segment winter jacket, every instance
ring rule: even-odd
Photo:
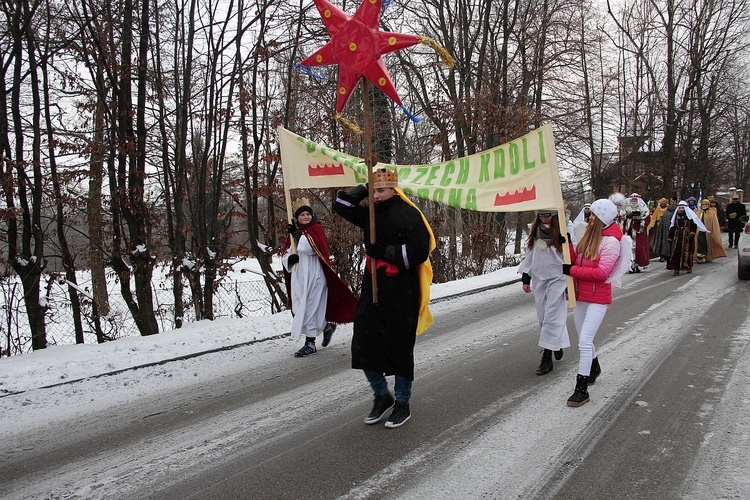
[[[747,215],[746,210],[744,204],[739,202],[733,202],[727,205],[726,212],[726,216],[729,222],[729,230],[740,231],[744,227],[744,223],[739,219],[743,216]]]
[[[604,304],[612,304],[612,298],[611,283],[606,283],[615,267],[620,253],[620,241],[623,236],[622,231],[618,224],[614,223],[603,230],[601,243],[596,260],[584,259],[583,255],[576,255],[573,260],[573,265],[570,269],[570,274],[574,281],[576,292],[576,299],[581,302]]]

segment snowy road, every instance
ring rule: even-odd
[[[750,420],[745,411],[750,400],[748,355],[750,287],[736,279],[736,261],[732,252],[729,258],[695,268],[694,274],[673,277],[656,262],[644,273],[625,276],[596,340],[603,373],[591,390],[591,403],[576,409],[564,405],[575,384],[577,350],[569,349],[550,375],[536,377],[538,329],[531,296],[522,293],[518,284],[433,303],[436,324],[416,342],[417,374],[410,422],[396,430],[362,424],[372,399],[363,376],[349,368],[348,340],[352,329],[340,328],[331,347],[308,359],[293,359],[289,339],[277,339],[177,363],[195,367],[195,381],[172,380],[167,365],[121,373],[107,382],[114,385],[130,384],[137,392],[139,378],[164,376],[163,390],[104,404],[86,390],[90,381],[45,390],[45,398],[57,398],[61,417],[34,423],[34,391],[11,398],[28,398],[28,404],[11,406],[9,397],[0,400],[4,424],[15,426],[2,432],[3,498],[546,498],[746,498],[750,495],[748,447]],[[233,376],[205,377],[205,366],[232,366]],[[570,315],[571,341],[577,340]]]

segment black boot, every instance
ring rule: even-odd
[[[549,373],[553,370],[552,351],[548,349],[544,349],[543,351],[541,362],[536,372],[537,375],[545,375]]]
[[[567,401],[567,405],[572,407],[576,407],[581,406],[589,401],[589,394],[587,390],[588,382],[588,376],[579,374],[577,375],[575,391]]]
[[[596,380],[601,373],[601,369],[597,357],[592,360],[588,384],[594,384]]]

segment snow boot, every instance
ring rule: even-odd
[[[589,401],[589,394],[587,389],[588,383],[588,376],[577,374],[575,391],[574,392],[567,401],[567,405],[573,407],[577,407],[581,406]]]
[[[552,353],[551,349],[543,349],[541,362],[536,372],[537,375],[545,375],[549,373],[553,370]]]
[[[598,361],[598,357],[596,357],[592,360],[590,373],[588,383],[589,385],[594,384],[596,380],[601,373],[601,369]]]

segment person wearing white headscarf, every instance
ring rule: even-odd
[[[695,238],[697,231],[707,231],[706,227],[700,219],[689,207],[686,201],[679,201],[677,208],[672,216],[668,238],[672,243],[672,253],[667,264],[667,269],[673,270],[673,275],[678,276],[681,270],[691,273],[693,265],[693,255],[695,252]]]
[[[583,235],[590,218],[591,214],[591,203],[585,203],[583,207],[573,222],[573,230],[571,233],[571,239],[574,246],[575,246]]]

